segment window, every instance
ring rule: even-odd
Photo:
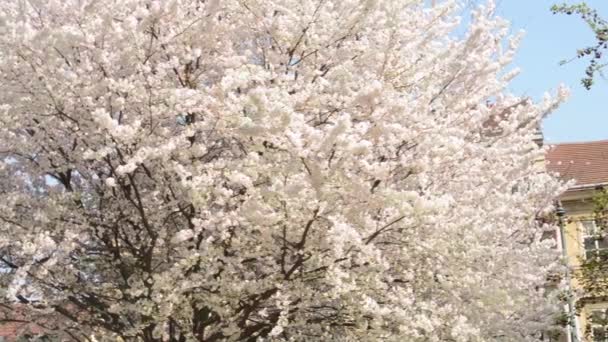
[[[591,220],[581,221],[583,229],[583,238],[585,253],[585,258],[588,259],[597,258],[604,261],[608,261],[608,237],[596,226],[595,221]]]
[[[608,342],[608,321],[607,310],[595,310],[591,312],[590,326],[590,330],[593,342]]]

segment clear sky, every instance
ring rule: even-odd
[[[510,90],[517,94],[530,96],[536,99],[540,99],[546,90],[554,91],[561,82],[571,89],[571,97],[565,104],[544,121],[543,130],[546,141],[554,143],[559,142],[582,141],[608,139],[608,80],[598,79],[592,90],[587,91],[580,84],[587,63],[582,60],[576,60],[560,67],[559,61],[574,57],[577,48],[593,44],[593,34],[577,16],[553,15],[549,9],[554,2],[564,3],[564,0],[497,0],[498,7],[497,14],[511,22],[513,33],[523,29],[526,34],[514,64],[522,69],[522,73],[512,83]],[[608,0],[586,0],[587,3],[595,8],[608,20]],[[566,1],[572,3],[579,1]]]

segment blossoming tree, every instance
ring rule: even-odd
[[[517,71],[506,71],[519,38],[508,36],[508,23],[492,16],[492,4],[474,11],[466,34],[452,33],[459,25],[455,1],[361,0],[18,0],[0,2],[0,228],[1,278],[8,286],[4,306],[18,306],[44,326],[77,340],[190,341],[533,341],[550,323],[556,307],[542,287],[557,258],[549,242],[539,240],[543,229],[535,218],[548,209],[560,185],[534,165],[544,152],[532,141],[540,120],[565,96],[562,91],[538,104],[509,94],[505,88]]]

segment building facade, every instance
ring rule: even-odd
[[[598,202],[608,185],[608,141],[558,144],[551,146],[546,156],[545,165],[549,171],[557,173],[562,180],[569,182],[569,188],[559,199],[557,214],[560,227],[558,234],[558,244],[568,265],[568,281],[572,295],[568,301],[568,311],[571,317],[566,341],[576,342],[581,341],[608,341],[608,274],[608,240],[606,236],[605,225],[602,221],[602,212],[598,210]]]

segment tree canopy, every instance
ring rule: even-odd
[[[577,50],[575,58],[584,58],[590,61],[585,71],[585,75],[581,80],[582,85],[589,90],[593,86],[594,82],[598,75],[603,76],[602,71],[607,64],[603,62],[604,52],[608,47],[608,22],[594,9],[583,2],[584,3],[553,5],[550,10],[555,14],[578,15],[586,23],[593,33],[595,40],[595,44]],[[561,64],[565,64],[569,60],[564,60]]]
[[[517,72],[508,70],[520,37],[510,37],[507,22],[493,16],[492,4],[474,10],[467,34],[461,39],[450,33],[459,26],[456,1],[440,1],[430,8],[424,1],[382,0],[50,0],[42,1],[0,1],[0,249],[3,280],[8,288],[3,306],[20,303],[30,318],[77,341],[180,341],[537,341],[560,307],[544,289],[547,274],[557,269],[558,254],[550,240],[541,241],[543,230],[555,228],[538,222],[562,187],[538,165],[544,151],[534,142],[540,122],[566,95],[564,89],[538,103],[509,93],[505,88]]]

